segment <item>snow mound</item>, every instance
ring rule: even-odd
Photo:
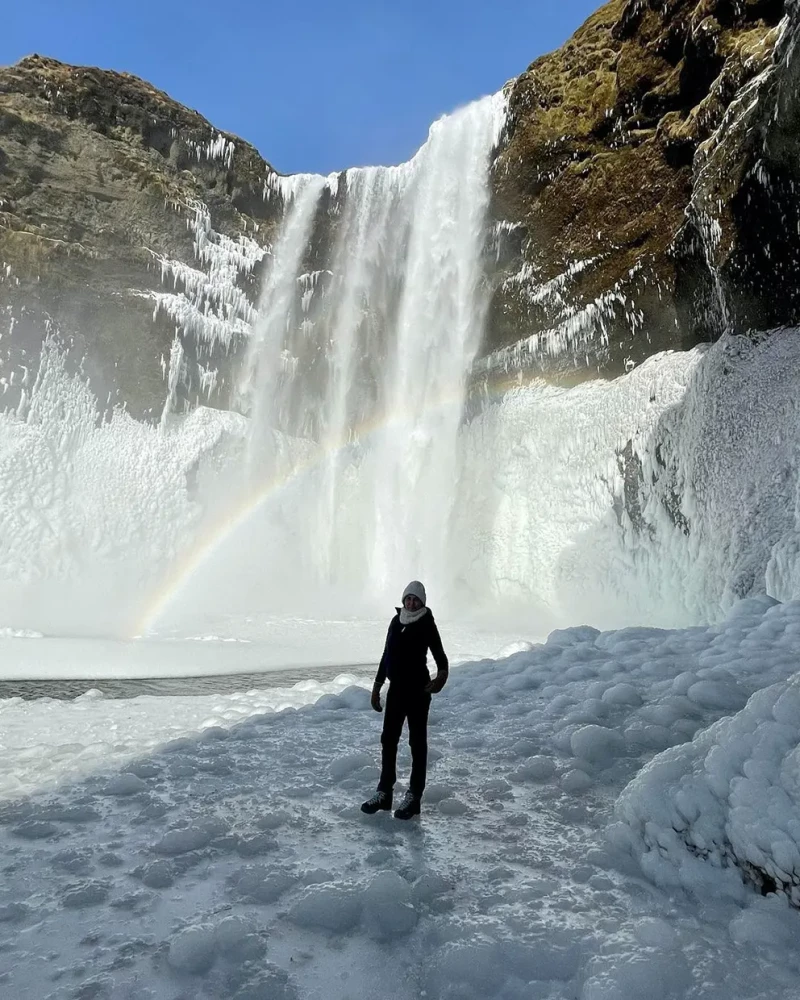
[[[359,922],[361,915],[361,900],[358,893],[349,887],[331,886],[313,886],[302,896],[289,912],[289,919],[301,928],[326,931],[342,935],[353,929]]]
[[[136,794],[147,790],[147,784],[138,776],[132,773],[124,772],[110,779],[106,787],[106,794],[110,796],[117,796],[122,797]]]
[[[213,964],[215,956],[214,930],[210,927],[194,926],[185,929],[175,936],[169,945],[168,961],[173,968],[185,972],[199,975],[208,971]]]
[[[570,744],[574,754],[599,766],[610,766],[616,757],[624,752],[625,742],[621,735],[615,731],[606,727],[598,725],[587,725],[575,731],[570,738]]]
[[[591,974],[583,986],[580,1000],[621,1000],[625,998],[646,998],[650,1000],[683,1000],[692,984],[692,977],[684,957],[673,953],[662,955],[648,951],[623,956],[603,957],[591,962]]]
[[[384,871],[376,876],[364,892],[364,917],[369,935],[380,941],[392,941],[408,934],[414,929],[417,921],[417,914],[412,901],[412,888],[400,875],[391,871]]]
[[[697,888],[700,862],[707,862],[727,875],[739,873],[764,892],[781,891],[796,905],[800,905],[800,674],[755,693],[743,710],[698,734],[692,742],[662,753],[630,783],[618,800],[617,814],[628,830],[615,832],[628,838],[645,871],[660,884]],[[736,884],[728,878],[730,891],[736,892]],[[707,885],[707,875],[703,872],[701,885]]]

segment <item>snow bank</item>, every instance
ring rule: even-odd
[[[693,741],[659,755],[633,780],[620,797],[617,809],[622,825],[613,832],[634,851],[646,873],[658,883],[707,893],[712,877],[734,895],[741,895],[742,876],[762,891],[783,893],[795,906],[800,905],[800,673],[756,692],[741,711],[700,732]],[[765,615],[762,624],[751,632],[746,641],[759,676],[768,681],[776,666],[768,661],[785,645],[787,632],[800,632],[800,605],[793,605]],[[736,683],[732,676],[722,687],[732,701]],[[736,933],[752,934],[745,926]]]
[[[554,631],[545,643],[498,661],[466,665],[459,670],[460,684],[450,697],[451,704],[461,706],[474,729],[487,727],[511,703],[520,709],[533,698],[538,706],[537,721],[502,745],[507,759],[520,761],[511,772],[512,781],[546,781],[556,773],[563,789],[575,794],[629,779],[658,753],[671,747],[681,747],[716,721],[742,709],[752,694],[778,681],[784,683],[797,671],[800,648],[800,603],[781,605],[766,596],[740,602],[720,625],[679,630],[632,628],[603,633],[584,627]],[[462,745],[471,747],[486,738],[465,732]]]

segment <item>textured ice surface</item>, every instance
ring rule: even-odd
[[[223,636],[128,642],[94,639],[0,639],[0,678],[94,678],[95,689],[74,700],[43,699],[34,703],[20,698],[0,699],[0,746],[8,765],[0,775],[0,797],[22,793],[79,775],[100,765],[128,760],[145,752],[164,739],[238,722],[250,715],[292,706],[297,708],[325,697],[334,698],[332,705],[346,709],[367,698],[362,687],[344,695],[343,689],[355,683],[370,687],[385,636],[386,621],[315,621],[301,619],[216,621],[216,630],[234,629],[250,638],[233,641]],[[103,697],[103,677],[186,677],[257,672],[261,675],[290,666],[299,668],[359,661],[332,681],[303,680],[289,688],[261,688],[229,694],[191,697],[144,696],[122,701]],[[506,635],[441,621],[452,664],[491,653],[509,643]],[[351,767],[358,754],[332,761],[332,770]]]
[[[17,1000],[95,996],[168,1000],[185,996],[335,1000],[364,996],[442,1000],[709,1000],[795,1000],[800,969],[800,918],[784,894],[761,897],[739,862],[753,853],[796,877],[797,687],[793,674],[800,651],[800,606],[761,599],[739,603],[720,625],[679,630],[639,628],[600,633],[584,627],[562,630],[505,658],[460,665],[431,707],[431,779],[421,818],[405,824],[387,815],[366,818],[357,807],[377,781],[380,718],[370,710],[364,688],[308,689],[274,694],[274,711],[255,712],[251,696],[221,700],[205,718],[205,699],[149,699],[123,703],[116,718],[101,698],[78,704],[88,738],[103,725],[120,736],[125,712],[152,714],[150,738],[115,771],[110,757],[84,779],[0,804],[0,975],[4,991]],[[50,719],[53,705],[30,703],[27,725]],[[728,869],[713,852],[714,836],[729,839]],[[172,728],[154,733],[161,701]],[[708,698],[709,685],[722,685],[727,697]],[[709,838],[707,853],[689,850],[702,836]],[[399,759],[401,780],[409,773],[405,746]],[[684,864],[688,893],[675,874]],[[30,757],[55,755],[33,747]]]
[[[781,890],[796,905],[800,905],[800,674],[784,678],[768,687],[764,685],[784,671],[791,673],[796,665],[793,652],[800,629],[800,604],[772,607],[744,641],[738,628],[728,639],[722,631],[716,650],[725,654],[725,664],[712,669],[726,680],[690,684],[687,696],[703,709],[714,707],[696,693],[703,683],[723,684],[731,699],[730,708],[742,710],[698,734],[692,742],[664,752],[628,786],[618,802],[618,813],[628,829],[617,832],[629,840],[645,871],[659,883],[703,891],[709,882],[709,866],[719,870],[719,880],[731,894],[742,896],[741,872],[745,870],[749,882],[766,891]],[[749,651],[749,659],[759,671],[757,690],[742,709],[742,702],[753,689],[753,679],[741,677],[741,645]],[[744,923],[739,934],[751,934]]]

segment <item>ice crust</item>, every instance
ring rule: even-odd
[[[800,602],[781,604],[763,596],[738,603],[720,624],[686,629],[627,628],[605,633],[584,626],[556,631],[543,643],[518,644],[510,656],[458,665],[430,711],[431,778],[420,821],[403,824],[387,815],[365,818],[357,804],[376,784],[380,719],[368,707],[369,678],[359,687],[346,677],[331,691],[309,688],[261,713],[249,697],[223,704],[179,738],[142,748],[140,755],[57,788],[1,802],[0,977],[14,1000],[82,995],[168,1000],[177,996],[335,998],[371,995],[438,1000],[642,1000],[794,999],[800,966],[800,914],[790,906],[799,869],[798,789]],[[193,711],[193,699],[135,699],[128,709],[145,714],[161,702],[166,717]],[[86,733],[100,730],[111,706],[97,696],[82,702]],[[48,726],[48,704],[32,703],[26,726]],[[41,760],[37,784],[59,768],[53,754]],[[125,713],[114,716],[115,740],[126,740]],[[771,893],[761,897],[755,871],[772,878]],[[408,753],[402,748],[399,771],[407,775]]]

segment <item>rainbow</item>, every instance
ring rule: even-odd
[[[183,552],[159,581],[156,589],[148,596],[132,630],[132,635],[140,637],[151,631],[197,571],[217,552],[221,545],[261,507],[304,476],[311,474],[332,456],[356,444],[368,442],[370,438],[394,426],[400,427],[419,420],[420,414],[400,411],[388,414],[383,414],[366,421],[348,433],[346,439],[322,445],[305,460],[293,467],[290,472],[270,478],[249,492],[237,503],[226,509],[220,518],[208,524],[205,531]],[[500,399],[511,389],[530,381],[541,381],[540,377],[521,379],[520,374],[504,375],[487,383],[481,398],[489,403]],[[451,392],[426,408],[426,414],[452,406],[463,404],[463,393],[461,389]]]

